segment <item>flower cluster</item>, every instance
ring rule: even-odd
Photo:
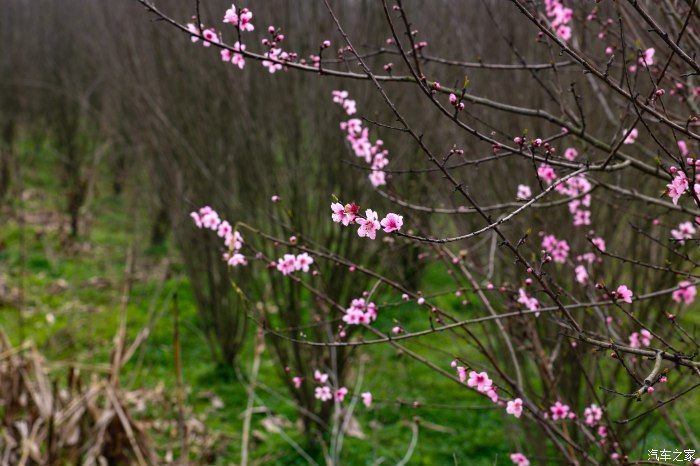
[[[350,307],[346,309],[345,314],[343,317],[343,321],[349,325],[359,325],[368,324],[376,320],[377,316],[377,311],[378,309],[375,303],[371,302],[367,302],[364,298],[358,298],[352,300]]]
[[[677,204],[680,198],[690,187],[689,181],[685,173],[673,166],[669,170],[674,177],[671,183],[667,185],[667,193],[669,197],[671,197],[673,203]],[[695,183],[693,188],[696,194],[700,195],[700,183]]]
[[[601,419],[603,414],[602,410],[597,404],[593,403],[584,410],[584,416],[585,420],[584,421],[586,425],[590,426],[594,426],[598,424]]]
[[[671,236],[678,241],[679,244],[684,244],[685,240],[692,239],[696,232],[696,229],[692,222],[688,221],[679,224],[676,228],[671,230]]]
[[[314,263],[314,260],[307,252],[296,255],[290,254],[286,254],[277,260],[276,267],[284,276],[296,271],[309,272],[310,268],[310,265]]]
[[[573,9],[563,6],[561,0],[545,0],[546,12],[547,16],[550,18],[551,26],[562,40],[567,41],[571,39],[572,33],[571,27],[567,25],[571,22],[573,15]]]
[[[274,26],[268,26],[268,32],[270,38],[263,38],[261,42],[268,50],[264,53],[264,57],[268,60],[264,60],[260,63],[267,69],[270,74],[272,74],[285,68],[284,63],[292,61],[296,61],[298,57],[296,53],[284,51],[279,45],[285,38],[284,34]]]
[[[209,229],[216,232],[218,236],[224,240],[224,244],[228,250],[223,254],[223,258],[230,266],[247,265],[247,259],[240,251],[243,245],[243,238],[239,232],[233,230],[229,222],[221,219],[218,213],[209,206],[204,206],[197,211],[189,213],[197,228]]]
[[[383,148],[383,141],[378,139],[372,143],[369,137],[369,131],[358,118],[354,118],[340,123],[340,129],[346,132],[346,138],[357,157],[365,160],[371,167],[371,172],[369,178],[373,186],[377,187],[386,184],[386,172],[383,170],[389,162],[388,157],[388,150]],[[342,106],[348,115],[353,115],[356,111],[356,105],[354,100],[348,99],[348,92],[337,90],[333,92],[333,101]]]
[[[375,239],[377,230],[382,228],[385,233],[389,233],[399,231],[403,224],[403,217],[394,213],[389,213],[379,222],[377,212],[370,209],[366,209],[364,218],[358,215],[359,210],[359,206],[353,203],[344,205],[340,203],[331,203],[332,214],[331,218],[336,223],[340,223],[347,227],[352,223],[359,225],[358,234],[361,237],[366,237],[370,239]]]
[[[253,31],[255,26],[251,23],[253,16],[252,12],[248,8],[237,9],[235,5],[231,5],[232,7],[226,10],[223,22],[230,24],[236,27],[241,31]]]
[[[629,343],[632,348],[641,348],[642,346],[646,347],[650,346],[653,337],[649,331],[643,328],[640,332],[636,332],[632,333],[629,337]]]
[[[341,105],[348,115],[350,116],[356,113],[356,101],[348,98],[349,94],[346,90],[334,90],[332,92],[333,102]]]
[[[678,286],[679,288],[672,293],[672,299],[678,303],[682,303],[687,305],[692,304],[695,299],[697,291],[696,290],[696,286],[689,281],[686,280],[679,282]]]
[[[558,401],[550,407],[550,412],[552,420],[556,421],[558,420],[573,419],[577,416],[571,409],[568,405],[564,404]],[[545,412],[545,417],[547,414]]]
[[[218,44],[220,41],[215,29],[213,28],[206,28],[201,24],[198,26],[193,23],[187,23],[187,28],[191,34],[191,40],[194,44],[199,41],[201,36],[203,37],[202,42],[204,47],[209,47],[213,44]]]
[[[231,5],[231,8],[227,9],[223,18],[223,22],[237,27],[239,31],[253,31],[255,26],[251,23],[253,15],[247,8],[237,9],[235,5]],[[194,23],[188,23],[187,28],[192,34],[191,39],[193,43],[199,41],[199,35],[203,36],[203,45],[208,48],[212,44],[221,44],[219,36],[214,28],[207,28],[203,29],[203,24],[198,26]],[[223,48],[220,52],[221,60],[225,62],[229,62],[241,69],[245,67],[245,60],[242,53],[246,48],[245,44],[236,41],[233,46],[233,51],[227,48]]]
[[[456,369],[460,383],[466,383],[470,387],[476,389],[478,392],[486,394],[494,403],[499,403],[499,398],[497,392],[497,388],[489,377],[486,371],[481,371],[483,372],[470,371],[467,379],[467,370],[465,367],[458,365],[457,361],[453,359],[451,366]]]
[[[592,187],[586,176],[580,175],[569,178],[563,183],[558,184],[554,189],[560,194],[573,198],[568,204],[569,210],[573,217],[573,222],[574,226],[591,225],[590,217],[591,213],[587,208],[591,206],[591,195],[589,193]]]
[[[244,52],[246,48],[245,44],[240,44],[238,40],[233,44],[233,48],[236,52],[232,52],[231,50],[227,49],[222,49],[220,53],[222,61],[229,62],[235,66],[239,66],[239,69],[243,69],[245,65],[245,60],[242,54],[237,52]]]
[[[328,385],[329,375],[318,370],[314,370],[314,380],[318,385],[314,391],[314,397],[324,402],[328,401],[332,399],[339,403],[343,402],[348,393],[348,389],[346,387],[342,386],[333,391],[330,385]],[[361,396],[363,403],[366,407],[370,407],[373,399],[371,392],[363,392]],[[300,388],[302,379],[299,377],[294,377],[293,380],[296,388]]]
[[[552,184],[552,183],[557,177],[556,173],[553,167],[543,162],[537,169],[537,176],[542,180],[548,185]]]
[[[518,297],[517,302],[521,304],[526,308],[531,311],[536,311],[540,309],[540,305],[539,301],[535,298],[527,294],[524,288],[520,288]],[[539,316],[539,312],[535,312],[535,317]]]
[[[543,236],[543,237],[541,246],[545,252],[549,254],[554,262],[561,263],[565,263],[570,250],[567,240],[559,240],[552,234]]]

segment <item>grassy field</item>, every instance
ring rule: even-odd
[[[216,364],[200,325],[188,282],[172,248],[150,249],[124,197],[111,195],[108,186],[97,186],[88,210],[89,228],[83,236],[69,241],[61,231],[60,187],[52,173],[52,154],[41,146],[29,145],[23,148],[24,196],[13,201],[14,209],[22,212],[26,221],[21,225],[15,216],[0,227],[0,283],[5,291],[0,307],[0,327],[14,343],[31,339],[59,373],[65,362],[77,363],[87,371],[100,371],[108,364],[113,340],[118,327],[127,252],[132,244],[137,258],[128,303],[128,336],[130,341],[151,321],[153,331],[124,369],[121,382],[128,389],[162,387],[167,394],[175,388],[173,345],[174,324],[173,301],[176,294],[178,302],[184,377],[188,392],[186,403],[214,441],[212,461],[218,464],[234,464],[239,460],[243,417],[248,393],[238,376],[248,372],[252,359],[252,338],[247,344],[236,368]],[[419,437],[410,464],[435,465],[453,464],[474,465],[510,464],[508,453],[522,441],[514,420],[479,397],[444,378],[434,377],[429,369],[380,345],[363,348],[368,358],[362,390],[371,390],[377,401],[371,409],[358,409],[357,419],[362,438],[347,437],[342,456],[344,464],[379,464],[376,460],[383,457],[383,464],[395,464],[405,455],[412,437],[411,420],[420,418]],[[291,445],[305,442],[294,424],[296,415],[271,359],[264,354],[260,375],[257,406],[266,406],[269,412],[255,414],[252,456],[262,464],[306,464]],[[454,349],[449,339],[436,335],[407,345],[436,360],[449,361]],[[649,446],[673,446],[664,424],[650,426]],[[161,454],[174,449],[176,433],[152,433]],[[460,305],[459,299],[448,294],[440,303],[461,317],[469,316],[473,309]],[[439,270],[428,270],[423,279],[423,291],[438,291],[443,278]],[[143,419],[173,419],[176,413],[148,408],[136,417]],[[275,419],[283,425],[283,435],[266,427],[264,420]],[[417,321],[402,318],[405,327],[417,329],[425,324]],[[635,454],[641,459],[647,445],[639,445]],[[166,262],[170,271],[169,279],[161,280]],[[700,423],[700,415],[691,413],[691,421]],[[308,451],[314,458],[322,459],[320,452]],[[18,292],[23,296],[20,314]],[[441,353],[427,347],[439,346]],[[420,407],[411,406],[415,400],[421,403]]]
[[[247,394],[236,373],[248,371],[252,358],[252,340],[246,346],[237,369],[216,364],[200,325],[188,282],[171,248],[152,249],[134,233],[135,223],[123,197],[111,195],[108,186],[97,186],[88,210],[89,226],[85,234],[72,241],[58,228],[65,220],[61,212],[60,184],[52,175],[52,156],[50,151],[34,144],[23,147],[24,197],[13,200],[13,208],[24,213],[23,225],[14,216],[0,228],[0,276],[8,294],[0,305],[0,326],[15,344],[31,339],[58,372],[66,361],[97,372],[107,366],[118,326],[127,252],[133,243],[136,257],[133,283],[129,293],[127,330],[130,342],[153,319],[151,334],[125,368],[122,379],[127,388],[164,386],[166,393],[175,387],[173,347],[173,296],[178,296],[184,379],[188,389],[187,406],[203,419],[209,431],[221,436],[218,464],[234,463],[239,459],[240,435]],[[370,464],[382,456],[387,464],[396,463],[406,452],[412,436],[411,421],[418,416],[422,422],[411,464],[493,464],[505,459],[508,448],[505,442],[504,416],[476,396],[455,386],[451,381],[434,377],[430,370],[407,358],[375,345],[364,350],[372,363],[366,365],[364,390],[371,390],[377,400],[371,410],[356,411],[363,439],[350,437],[345,442],[343,457],[348,464]],[[260,375],[259,400],[275,414],[287,419],[287,439],[261,426],[262,414],[254,418],[255,437],[252,457],[280,464],[306,464],[294,451],[290,442],[304,442],[294,425],[295,411],[288,400],[279,376],[270,359],[264,357]],[[163,454],[174,439],[155,436]],[[428,275],[425,291],[433,290],[440,277]],[[157,413],[147,410],[141,415],[174,417],[176,413]],[[167,261],[171,274],[165,282],[161,278]],[[449,348],[442,346],[446,353],[439,356],[449,362]],[[419,408],[411,406],[414,401],[422,402]],[[406,402],[397,409],[397,399]],[[21,306],[17,298],[19,292],[23,297]],[[409,346],[431,343],[427,340]]]

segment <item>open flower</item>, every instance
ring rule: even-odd
[[[509,414],[511,414],[517,418],[518,418],[522,415],[523,407],[523,402],[521,398],[517,398],[507,402],[506,411]]]
[[[476,388],[480,392],[485,393],[491,388],[493,383],[486,372],[482,372],[478,373],[472,370],[469,374],[469,378],[467,382],[467,386]]]
[[[530,466],[530,463],[528,459],[521,453],[512,453],[510,456],[512,462],[517,466]]]
[[[330,387],[326,386],[315,387],[315,392],[314,394],[315,398],[320,400],[323,402],[327,401],[333,398]]]
[[[403,224],[403,217],[394,213],[388,213],[385,218],[382,219],[380,223],[383,228],[384,232],[389,233],[400,230]]]
[[[621,285],[616,289],[616,293],[617,299],[619,299],[626,303],[632,303],[633,292],[625,285]]]
[[[356,221],[360,226],[358,230],[358,235],[361,237],[366,237],[370,239],[376,239],[376,232],[380,227],[380,223],[378,220],[378,216],[376,212],[367,208],[365,218],[358,218]]]

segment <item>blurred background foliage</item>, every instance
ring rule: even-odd
[[[111,342],[119,323],[119,304],[128,250],[134,250],[135,262],[128,308],[128,337],[149,326],[151,335],[124,369],[125,386],[173,388],[173,305],[177,299],[181,322],[183,365],[188,407],[217,441],[194,446],[190,455],[202,463],[230,464],[238,462],[246,377],[252,356],[254,326],[247,317],[249,305],[263,312],[276,327],[304,328],[327,316],[326,310],[295,284],[258,266],[230,273],[221,259],[215,239],[193,228],[188,212],[209,204],[230,220],[244,222],[278,237],[301,236],[322,248],[375,268],[425,294],[450,289],[444,269],[435,264],[427,268],[417,257],[426,250],[399,240],[381,248],[331,224],[329,206],[333,196],[387,212],[392,203],[374,192],[347,147],[337,123],[347,118],[330,99],[332,89],[346,88],[357,101],[362,116],[391,123],[390,115],[365,82],[343,82],[312,74],[282,72],[272,75],[251,60],[243,71],[219,60],[218,51],[191,44],[189,38],[157,23],[133,1],[101,2],[82,0],[0,1],[0,325],[14,343],[33,340],[49,361],[83,364],[88,372],[109,362]],[[340,377],[353,381],[364,366],[364,385],[377,399],[376,408],[358,414],[358,433],[347,440],[343,455],[347,464],[396,463],[408,449],[413,416],[421,417],[421,431],[412,464],[505,464],[506,454],[526,442],[537,442],[473,396],[388,348],[373,346],[349,352],[309,348],[269,336],[259,379],[259,406],[267,407],[255,416],[252,455],[259,464],[306,464],[293,450],[298,443],[320,462],[320,445],[303,433],[314,429],[304,409],[329,419],[310,392],[292,390],[290,373],[311,378],[314,367],[338,367]],[[544,47],[530,47],[534,33],[498,2],[406,2],[433,56],[503,63],[560,59]],[[289,47],[303,54],[314,53],[324,38],[340,43],[321,2],[268,0],[253,3],[257,29],[263,31],[269,23],[283,28]],[[393,98],[430,143],[446,151],[458,143],[471,155],[491,153],[490,146],[465,140],[451,124],[435,124],[434,116],[424,111],[413,86],[388,85]],[[558,113],[543,92],[526,92],[530,71],[494,76],[483,70],[467,70],[472,92]],[[335,1],[345,28],[368,50],[389,36],[376,1]],[[455,195],[435,172],[391,177],[388,190],[422,205],[458,207]],[[502,171],[472,164],[459,173],[484,204],[511,201],[516,187]],[[483,131],[542,134],[552,126],[476,106],[466,109]],[[326,294],[345,304],[372,285],[367,279],[333,265],[319,264]],[[399,133],[373,126],[371,132],[385,141],[393,169],[424,168],[418,149]],[[444,236],[479,225],[472,216],[423,216],[407,213],[408,223],[417,232],[440,231]],[[466,359],[474,349],[438,334],[406,345],[446,364],[457,352]],[[402,304],[377,323],[388,328],[396,315],[405,329],[424,329],[426,315]],[[487,263],[495,240],[490,235],[463,246],[474,261]],[[473,306],[450,294],[435,299],[460,318],[474,315]],[[227,3],[219,0],[202,2],[202,16],[218,27]],[[184,20],[194,14],[192,1],[161,2],[171,15]],[[171,429],[153,434],[160,455],[176,451]],[[649,421],[647,442],[664,447],[668,428]],[[450,66],[440,72],[445,85],[461,85],[466,70]],[[512,223],[507,229],[538,231],[538,212]],[[245,238],[273,260],[286,252],[273,244]],[[601,221],[599,233],[613,243],[625,233]],[[174,419],[174,413],[145,410],[144,419]],[[562,230],[549,232],[560,236],[570,226],[566,206],[561,207]],[[599,205],[593,216],[604,219],[616,205]],[[568,393],[580,391],[581,378],[571,373]],[[631,284],[652,280],[661,288],[658,276],[639,274]],[[333,321],[313,329],[321,335],[335,331]],[[591,120],[592,131],[611,126],[602,118]],[[579,72],[566,75],[567,83],[586,80]],[[528,168],[527,162],[512,160],[511,171]],[[231,285],[231,279],[247,293],[246,303]],[[513,278],[498,271],[490,279],[507,282]],[[493,23],[490,8],[498,8],[499,24]],[[283,198],[278,206],[269,201],[273,194]],[[354,62],[337,65],[356,70]],[[386,57],[372,59],[378,67]],[[279,425],[290,435],[278,435]]]

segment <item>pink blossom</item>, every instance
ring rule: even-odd
[[[559,240],[553,235],[545,235],[542,240],[542,244],[541,245],[544,250],[551,255],[553,260],[558,263],[565,263],[569,253],[570,249],[567,240]]]
[[[562,25],[561,25],[556,28],[556,32],[559,37],[566,41],[570,40],[572,36],[572,30],[570,26]]]
[[[676,228],[671,230],[671,236],[675,239],[681,244],[684,244],[684,240],[688,239],[692,239],[694,234],[696,233],[696,229],[691,221],[687,221],[679,224]]]
[[[377,316],[377,308],[376,304],[372,302],[368,302],[363,298],[352,299],[350,307],[346,309],[345,314],[343,317],[343,321],[350,325],[357,325],[368,324],[376,320]]]
[[[523,409],[523,402],[520,398],[516,398],[507,402],[506,413],[511,414],[517,418],[521,417]]]
[[[294,387],[298,389],[301,386],[302,382],[302,378],[298,376],[296,376],[292,378],[292,380]]]
[[[346,99],[343,103],[342,105],[348,115],[352,115],[356,113],[356,100]]]
[[[633,128],[628,134],[626,129],[623,134],[627,134],[623,143],[626,144],[634,144],[638,136],[638,132],[637,128]]]
[[[333,398],[330,387],[326,386],[322,386],[320,387],[316,387],[315,390],[315,395],[314,393],[315,398],[320,400],[323,402],[327,401]]]
[[[192,35],[191,36],[191,41],[194,43],[198,41],[199,41],[199,39],[198,35],[202,34],[201,33],[201,30],[195,24],[189,23],[186,25],[188,30]]]
[[[342,402],[347,394],[349,390],[345,387],[339,387],[335,392],[335,401],[338,402]]]
[[[403,217],[394,213],[388,213],[385,218],[382,219],[380,223],[383,228],[384,232],[389,233],[400,230],[403,224]]]
[[[217,235],[222,238],[226,237],[232,233],[232,228],[228,221],[223,220],[219,225],[217,229]]]
[[[254,27],[251,22],[253,15],[246,7],[240,10],[236,9],[235,5],[232,5],[231,8],[227,9],[223,20],[224,23],[228,23],[234,26],[239,27],[241,31],[253,31]]]
[[[231,254],[227,252],[228,253],[224,253],[224,259],[229,266],[235,267],[241,265],[247,265],[247,260],[245,256],[239,253],[235,253]]]
[[[333,102],[342,105],[345,100],[348,96],[349,94],[347,91],[343,90],[333,90],[332,93],[332,98]]]
[[[591,241],[599,250],[604,252],[606,249],[606,244],[604,239],[600,237],[596,237],[591,240]]]
[[[689,151],[687,144],[684,140],[679,140],[677,143],[680,152],[683,157],[684,155],[684,157],[688,155]]]
[[[262,65],[267,68],[270,74],[274,74],[275,72],[281,70],[284,66],[278,62],[282,60],[286,57],[286,53],[279,48],[272,48],[267,52],[263,55],[269,60],[262,60]]]
[[[318,369],[314,371],[314,380],[321,384],[323,384],[327,382],[329,377],[328,374],[320,372]]]
[[[572,30],[569,24],[573,16],[573,9],[564,6],[561,0],[546,0],[545,3],[547,16],[550,18],[552,28],[563,41],[567,41],[571,39],[572,35]]]
[[[644,65],[650,66],[654,64],[654,59],[655,49],[653,48],[647,48],[647,49],[643,51],[640,58],[639,59],[639,64]]]
[[[278,259],[276,268],[284,275],[287,275],[297,270],[297,261],[296,257],[292,254],[284,254],[284,256]]]
[[[522,288],[520,288],[519,291],[518,303],[523,304],[528,310],[533,311],[537,311],[540,309],[540,305],[539,301],[535,298],[528,295],[526,291]],[[539,316],[539,312],[535,312],[535,317]]]
[[[219,40],[218,36],[213,28],[208,28],[210,29],[205,29],[202,33],[203,38],[204,36],[203,45],[206,47],[208,47],[213,43],[219,44]]]
[[[245,61],[244,56],[240,53],[233,53],[230,59],[232,64],[239,67],[239,69],[243,69],[245,65]],[[233,49],[237,52],[242,52],[246,50],[246,44],[241,44],[237,41],[233,44]],[[229,60],[224,60],[227,61]]]
[[[314,259],[307,253],[303,253],[296,256],[295,269],[300,271],[307,272],[309,271],[309,266],[314,263]]]
[[[537,173],[538,177],[542,179],[548,185],[552,183],[557,177],[553,167],[543,162],[537,169]]]
[[[578,151],[574,148],[572,147],[568,147],[564,152],[564,157],[568,160],[573,161],[577,158],[578,154]]]
[[[353,203],[349,204],[343,205],[339,203],[332,203],[331,208],[333,212],[332,216],[332,220],[337,223],[341,223],[346,226],[347,226],[355,221],[357,214],[359,210],[359,206]]]
[[[670,196],[674,204],[677,204],[679,199],[684,192],[688,189],[689,183],[687,178],[684,172],[678,171],[676,175],[673,179],[671,183],[667,185],[669,198]]]
[[[633,292],[625,285],[620,285],[616,290],[616,297],[626,303],[632,303]]]
[[[576,210],[574,214],[573,225],[576,226],[583,226],[591,224],[591,217],[590,219],[591,212],[587,210]]]
[[[633,332],[629,337],[629,345],[633,348],[639,348],[641,347],[641,343],[639,337],[639,333],[637,332]]]
[[[518,199],[522,199],[524,200],[528,199],[532,196],[532,192],[530,187],[526,185],[520,184],[518,188],[516,196]]]
[[[512,453],[510,456],[511,461],[517,466],[530,466],[530,462],[529,461],[524,454],[518,452],[516,453]]]
[[[687,305],[691,304],[694,302],[696,295],[696,286],[689,281],[683,280],[678,285],[679,288],[672,293],[672,298],[675,302],[679,303],[683,303]]]
[[[466,368],[462,366],[457,366],[456,369],[459,381],[462,383],[466,382],[467,376],[467,368]]]
[[[386,184],[386,174],[384,171],[380,170],[373,170],[369,176],[370,177],[368,177],[371,183],[374,187],[382,186]]]
[[[491,388],[493,383],[486,372],[480,372],[470,371],[469,374],[469,378],[466,384],[470,387],[475,387],[480,392],[485,393]]]
[[[568,405],[562,404],[559,400],[555,404],[550,407],[551,416],[553,420],[565,419],[569,417],[570,408]]]
[[[587,407],[584,411],[585,423],[590,426],[596,425],[601,419],[603,414],[602,410],[599,406],[594,403]]]
[[[371,405],[373,400],[373,396],[371,392],[363,392],[361,395],[364,405],[369,408]]]
[[[242,235],[238,231],[234,231],[233,233],[226,236],[224,242],[227,247],[232,250],[237,251],[241,249],[244,241]]]
[[[578,283],[583,285],[587,283],[589,276],[585,266],[581,265],[577,265],[575,269],[576,280]]]
[[[365,213],[365,218],[359,218],[355,221],[361,226],[358,229],[358,236],[362,237],[366,237],[372,240],[376,238],[376,232],[380,227],[380,223],[378,220],[378,216],[376,212],[368,208]]]
[[[491,388],[487,390],[486,394],[490,399],[493,403],[498,403],[499,399],[496,387],[491,386]]]
[[[197,211],[190,213],[191,218],[194,220],[195,224],[198,228],[204,228],[213,230],[217,231],[221,222],[221,220],[217,212],[208,206],[204,206]]]
[[[369,130],[363,126],[362,120],[355,118],[340,123],[340,129],[347,133],[346,138],[356,156],[364,159],[367,163],[371,165],[371,173],[367,176],[374,187],[382,186],[386,184],[386,172],[382,169],[389,163],[388,156],[388,151],[382,147],[384,142],[378,139],[373,144],[369,137]],[[334,90],[332,94],[333,101],[341,105],[345,109],[347,114],[350,115],[356,113],[356,105],[355,101],[349,99],[347,91]]]

